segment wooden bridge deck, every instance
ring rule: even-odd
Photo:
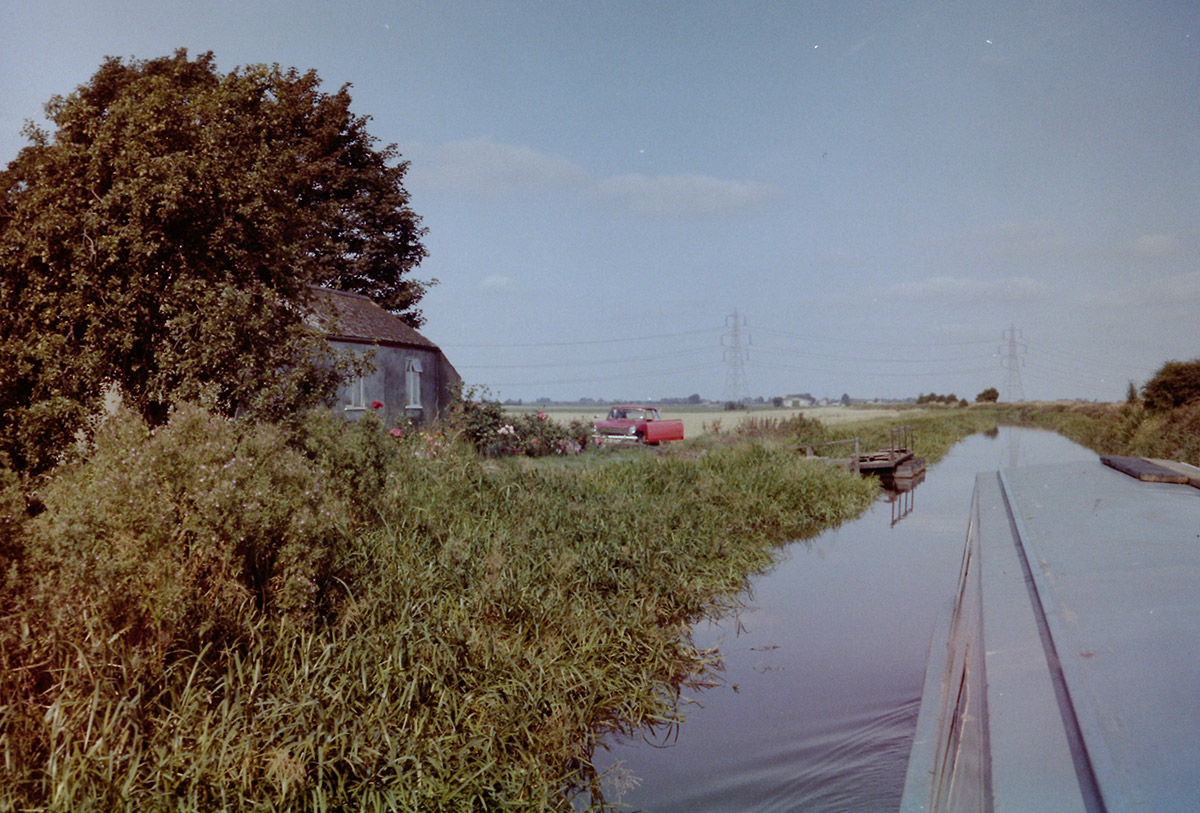
[[[850,457],[820,458],[831,463],[862,474],[872,474],[887,478],[895,478],[902,479],[914,477],[925,471],[925,459],[916,457],[912,448],[912,427],[906,426],[891,430],[891,446],[875,451],[864,452],[860,451],[861,438],[803,446],[802,449],[808,457],[814,456],[817,447],[853,444],[854,450]]]

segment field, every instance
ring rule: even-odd
[[[748,410],[728,411],[717,405],[667,405],[659,407],[663,419],[680,419],[684,422],[685,438],[694,438],[718,428],[722,431],[732,431],[746,418],[784,420],[800,415],[812,420],[817,420],[829,427],[903,415],[914,417],[926,414],[931,410],[921,408],[881,406],[848,406],[836,405],[806,408],[784,408],[766,407]],[[597,404],[591,409],[585,409],[584,405],[568,404],[549,405],[505,406],[506,411],[516,414],[544,411],[556,420],[566,422],[576,419],[591,421],[602,419],[607,413],[610,406]]]

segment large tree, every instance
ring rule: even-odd
[[[27,125],[29,143],[0,175],[0,463],[27,470],[45,469],[94,411],[105,386],[117,385],[128,403],[153,423],[162,422],[171,404],[196,399],[221,412],[275,415],[328,398],[342,370],[306,317],[313,284],[365,294],[416,327],[423,321],[417,306],[428,284],[410,276],[425,254],[420,218],[412,212],[403,182],[407,166],[392,146],[380,148],[366,129],[368,118],[351,113],[348,87],[327,95],[316,73],[256,65],[221,74],[210,52],[191,60],[182,49],[170,57],[142,61],[108,58],[87,84],[45,106],[53,130]]]

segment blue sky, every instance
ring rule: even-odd
[[[143,58],[212,50],[223,70],[255,62],[316,69],[330,92],[349,81],[356,112],[372,116],[371,132],[412,161],[407,186],[430,234],[420,276],[440,279],[423,303],[426,335],[442,345],[467,381],[487,385],[499,398],[637,398],[730,395],[732,313],[738,313],[742,395],[905,397],[932,391],[970,397],[991,385],[1008,394],[1006,328],[1017,329],[1021,396],[1121,400],[1129,381],[1144,382],[1165,360],[1200,358],[1200,4],[1173,2],[499,2],[9,1],[0,10],[0,161],[16,157],[25,119],[41,120],[44,101],[86,82],[106,55]]]

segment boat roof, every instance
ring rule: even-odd
[[[902,810],[965,809],[1192,810],[1200,799],[1200,612],[1200,488],[1200,468],[1154,460],[1120,466],[1125,457],[1087,462],[1028,467],[978,475],[960,593],[935,633]],[[1184,474],[1173,482],[1163,482],[1165,470]],[[960,677],[972,668],[983,675]]]

